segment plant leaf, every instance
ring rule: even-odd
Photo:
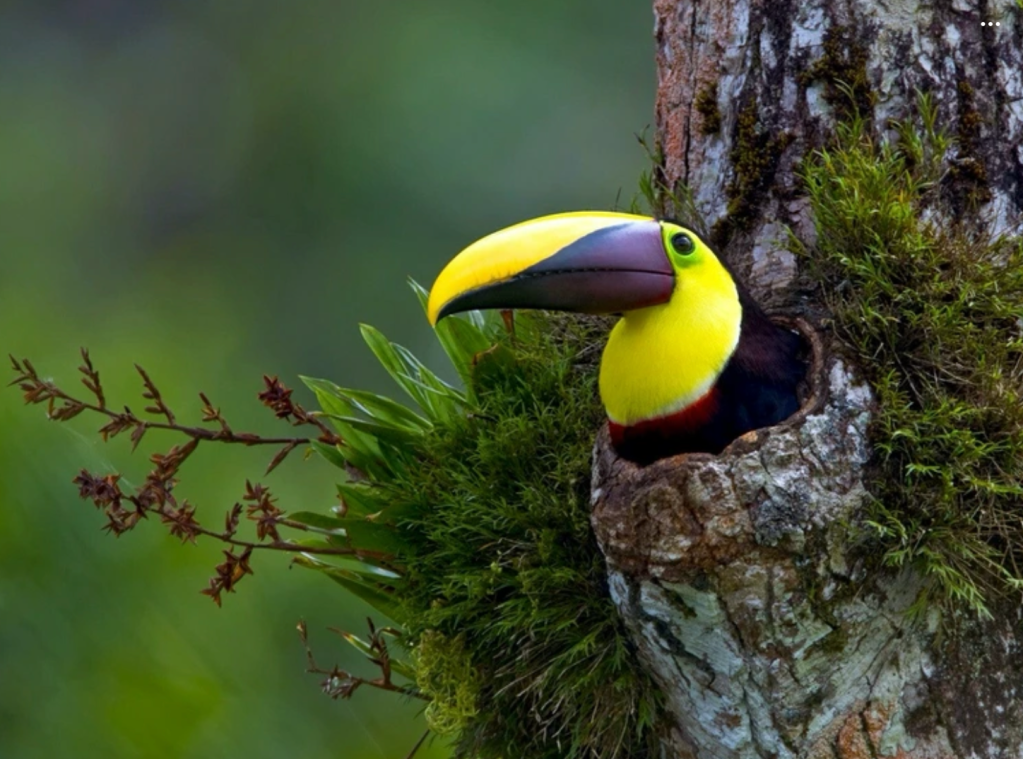
[[[344,639],[368,658],[372,660],[376,660],[378,655],[369,644],[353,634],[346,632],[340,633]],[[390,658],[389,662],[392,671],[413,682],[417,681],[414,667],[408,663],[403,661]]]
[[[333,383],[326,380],[311,378],[302,376],[302,380],[315,394],[323,412],[329,419],[342,438],[343,443],[337,448],[345,460],[358,469],[375,478],[384,478],[395,471],[394,462],[388,458],[375,437],[357,429],[343,420],[348,417],[355,417],[358,412],[355,406],[337,391],[343,390]]]
[[[405,547],[396,530],[384,522],[375,522],[359,517],[345,517],[338,520],[344,525],[345,535],[335,535],[328,538],[334,544],[351,548],[357,551],[394,555],[398,553]]]
[[[423,434],[422,430],[409,428],[380,421],[350,416],[336,416],[329,413],[328,418],[373,437],[377,441],[384,441],[400,449],[406,449]]]
[[[473,311],[468,316],[454,316],[444,319],[434,326],[434,330],[441,345],[466,387],[471,388],[472,357],[486,349],[492,344],[483,329],[483,315]],[[410,284],[426,313],[428,306],[428,292],[412,279]]]
[[[345,528],[345,523],[338,518],[314,512],[304,511],[287,514],[286,519],[331,533],[343,532]]]
[[[347,461],[339,446],[335,445],[328,445],[316,440],[310,440],[309,443],[311,448],[323,458],[330,463],[339,468],[345,469]]]
[[[400,623],[400,607],[394,598],[391,591],[392,585],[368,578],[357,572],[332,565],[308,555],[298,555],[294,560],[295,564],[321,572],[361,599],[393,621]]]
[[[351,482],[337,483],[337,491],[345,510],[343,516],[350,517],[366,516],[380,511],[384,506],[386,502],[379,501],[374,497],[373,486],[365,483]]]
[[[343,388],[336,388],[338,395],[346,399],[359,411],[371,419],[411,430],[424,431],[431,429],[431,423],[403,405],[389,398],[369,392]]]
[[[408,350],[389,341],[377,330],[371,326],[363,324],[360,328],[364,339],[379,361],[392,377],[420,407],[424,411],[435,421],[443,421],[453,418],[465,401],[465,396],[454,387],[444,382],[423,364]]]

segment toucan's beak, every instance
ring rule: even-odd
[[[500,230],[470,245],[449,262],[435,282],[429,296],[428,315],[431,325],[452,314],[473,309],[500,308],[536,308],[597,314],[624,312],[667,302],[674,288],[675,273],[664,247],[661,225],[651,218],[627,214],[603,212],[579,212],[542,217]]]

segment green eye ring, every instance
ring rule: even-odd
[[[695,243],[691,236],[683,232],[679,232],[671,236],[670,241],[674,252],[683,256],[687,256],[691,254],[695,251],[696,247]]]

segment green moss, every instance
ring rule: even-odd
[[[824,83],[824,100],[831,106],[838,121],[847,122],[855,118],[870,118],[876,101],[876,96],[870,85],[866,67],[868,56],[867,50],[847,26],[839,25],[829,28],[825,33],[823,44],[823,55],[798,75],[798,82],[805,87],[819,81]]]
[[[957,213],[976,211],[979,206],[991,200],[992,195],[989,188],[986,168],[977,151],[977,145],[980,138],[983,119],[976,107],[973,87],[965,80],[960,80],[957,84],[957,101],[958,113],[956,135],[959,155],[949,168],[947,182],[953,206]]]
[[[932,595],[985,614],[990,599],[1023,589],[1023,405],[1023,240],[983,239],[958,228],[940,227],[922,220],[922,210],[937,199],[942,156],[949,140],[935,128],[936,110],[928,98],[921,99],[922,133],[912,133],[906,124],[896,125],[901,136],[896,144],[874,141],[861,118],[839,126],[835,146],[818,152],[803,164],[803,175],[815,218],[817,241],[813,249],[798,249],[811,264],[834,319],[836,334],[872,386],[879,403],[870,431],[875,451],[869,524],[882,544],[886,566],[915,565],[928,580]]]
[[[438,326],[438,336],[467,382],[465,394],[445,385],[402,349],[373,337],[374,351],[424,411],[418,422],[387,403],[316,381],[312,385],[349,445],[341,449],[348,462],[373,475],[346,486],[346,528],[353,547],[390,549],[391,557],[363,558],[364,563],[396,569],[400,579],[360,579],[356,590],[401,624],[420,692],[432,700],[426,714],[433,730],[455,735],[456,756],[480,758],[651,757],[656,754],[655,720],[660,696],[638,663],[608,591],[604,560],[590,528],[589,488],[593,435],[605,418],[596,391],[596,362],[608,320],[527,313],[517,315],[512,336],[495,314],[448,318]],[[364,416],[358,420],[342,405],[347,398],[359,399]]]
[[[755,218],[764,194],[769,187],[781,155],[794,139],[793,134],[786,132],[774,135],[758,127],[759,116],[757,102],[752,100],[740,111],[737,121],[734,143],[729,157],[732,165],[732,178],[726,190],[729,201],[726,215],[717,221],[711,231],[711,241],[722,248],[734,234],[748,229]]]
[[[705,136],[715,134],[721,129],[721,115],[717,104],[718,92],[717,81],[705,85],[698,94],[694,102],[695,109],[702,117],[700,128],[700,133]]]
[[[427,723],[434,733],[444,736],[457,735],[478,715],[477,703],[480,686],[478,670],[473,666],[471,658],[466,655],[463,634],[450,638],[434,630],[425,630],[412,654],[417,684],[421,693],[431,700],[425,711]]]
[[[848,642],[848,632],[843,626],[834,630],[823,638],[820,643],[820,648],[823,652],[837,656],[843,652]]]
[[[615,756],[641,756],[651,749],[649,719],[653,705],[652,689],[637,667],[606,587],[604,561],[589,526],[589,481],[593,434],[603,420],[592,370],[576,366],[581,347],[597,339],[586,322],[558,317],[518,318],[515,343],[502,343],[508,354],[490,354],[476,370],[474,387],[479,405],[476,417],[434,430],[423,447],[420,461],[396,484],[399,499],[415,505],[408,528],[408,587],[403,594],[408,634],[414,643],[433,631],[464,637],[466,650],[483,675],[476,716],[462,733],[459,753],[468,756]]]

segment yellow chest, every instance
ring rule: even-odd
[[[739,340],[742,312],[734,282],[722,267],[709,267],[695,277],[690,274],[677,289],[668,303],[628,313],[613,328],[602,357],[599,379],[600,394],[609,418],[616,423],[626,426],[672,413],[686,407],[706,393],[717,379],[734,352]]]

